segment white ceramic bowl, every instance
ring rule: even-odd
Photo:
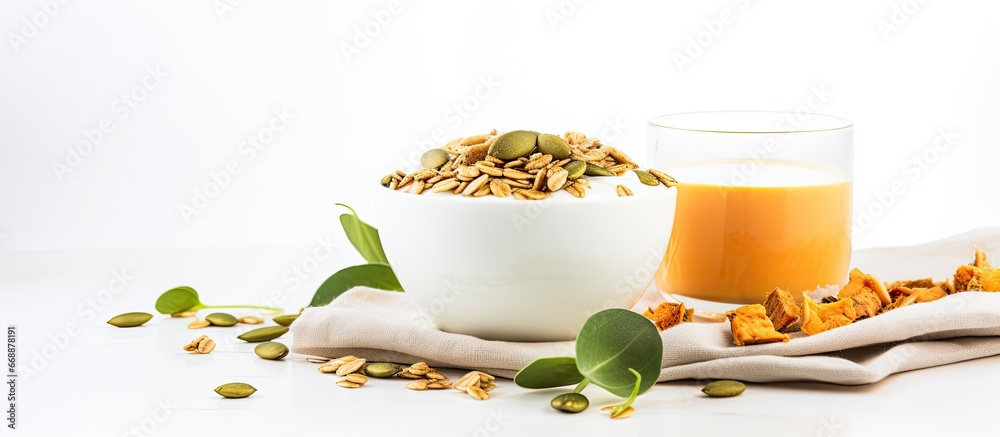
[[[581,200],[561,191],[543,201],[524,201],[490,196],[475,198],[429,192],[418,195],[377,187],[378,227],[385,253],[407,295],[441,330],[495,340],[522,341],[572,340],[589,315],[606,308],[631,306],[649,283],[662,258],[672,228],[677,188],[643,186],[632,171],[621,177],[590,178],[594,188]],[[633,197],[617,197],[614,187],[621,182],[636,192]]]

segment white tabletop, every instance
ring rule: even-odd
[[[811,383],[749,384],[743,396],[710,400],[699,393],[705,381],[659,383],[635,402],[636,414],[625,420],[611,420],[598,409],[620,401],[594,386],[585,391],[593,406],[581,415],[566,415],[549,408],[548,401],[561,390],[529,391],[501,379],[488,401],[478,401],[453,389],[419,392],[404,389],[405,380],[375,379],[355,391],[335,386],[337,377],[318,373],[315,366],[294,355],[282,361],[265,361],[252,354],[253,345],[234,339],[246,327],[187,330],[188,320],[158,316],[141,328],[118,329],[104,323],[110,316],[129,311],[153,312],[153,303],[160,292],[183,283],[199,290],[205,303],[261,303],[269,299],[293,312],[306,305],[317,285],[338,268],[356,261],[347,249],[320,261],[313,248],[251,248],[222,250],[160,249],[89,252],[0,252],[1,323],[18,325],[17,425],[21,435],[54,435],[58,431],[90,435],[203,435],[211,429],[234,435],[267,431],[281,436],[356,431],[369,435],[464,435],[471,436],[564,434],[595,435],[670,435],[699,434],[844,436],[849,435],[939,435],[996,433],[994,421],[1000,356],[894,375],[877,384],[850,387]],[[212,391],[217,385],[236,381],[250,383],[259,390],[251,398],[224,400]],[[219,345],[210,355],[190,355],[180,348],[201,333],[212,337]],[[128,282],[116,293],[107,289],[117,272]],[[454,380],[464,372],[445,370]],[[249,312],[226,310],[238,316]],[[292,344],[288,335],[278,341]]]

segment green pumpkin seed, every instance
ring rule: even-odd
[[[148,321],[153,317],[151,314],[143,312],[133,312],[121,314],[110,319],[107,323],[120,328],[135,327],[142,325]]]
[[[424,169],[437,169],[447,162],[449,156],[448,152],[442,149],[431,149],[423,153],[420,159],[420,162]]]
[[[583,176],[587,168],[587,164],[582,161],[573,160],[575,161],[571,161],[564,166],[564,169],[567,170],[568,174],[567,178],[570,180],[574,180],[578,179]]]
[[[387,362],[373,362],[367,364],[365,368],[365,375],[378,378],[390,378],[409,366]]]
[[[641,183],[651,186],[658,186],[660,183],[659,179],[652,174],[646,171],[636,169],[632,171],[634,171],[638,177]]]
[[[230,398],[235,399],[248,397],[257,391],[253,386],[245,383],[228,383],[219,386],[214,390],[216,393],[226,398]]]
[[[237,318],[227,313],[212,313],[205,317],[205,320],[216,326],[226,327],[235,326],[239,321]]]
[[[505,133],[496,138],[487,151],[488,155],[507,161],[516,159],[528,155],[535,149],[538,135],[536,132],[530,131],[518,130]]]
[[[266,342],[277,338],[288,332],[290,328],[283,326],[272,326],[268,327],[260,328],[245,332],[236,338],[249,342]]]
[[[273,318],[273,321],[279,325],[284,326],[290,326],[297,318],[300,314],[288,314],[279,316]]]
[[[746,388],[744,384],[738,381],[728,380],[720,380],[707,384],[701,391],[710,397],[729,397],[736,396],[744,392]]]
[[[558,136],[550,134],[539,134],[537,140],[537,144],[538,152],[551,155],[554,160],[562,160],[570,157],[571,151],[567,142],[562,138]]]
[[[583,394],[571,392],[560,395],[553,398],[549,405],[558,410],[569,413],[578,413],[583,411],[589,407],[589,400]]]
[[[389,187],[390,184],[393,179],[392,175],[386,175],[381,179],[380,184],[384,187]]]
[[[607,170],[601,167],[591,163],[586,163],[585,174],[589,176],[614,176],[614,174]]]
[[[279,360],[285,357],[289,352],[288,347],[281,343],[277,342],[269,342],[258,344],[254,349],[255,354],[264,359],[273,360]]]

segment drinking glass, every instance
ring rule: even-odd
[[[751,112],[730,111],[670,114],[650,119],[648,129],[648,163],[678,179],[678,199],[671,237],[664,257],[653,282],[665,296],[687,301],[734,304],[762,303],[766,293],[778,286],[800,299],[802,292],[846,283],[851,254],[853,123],[841,118],[806,112]]]

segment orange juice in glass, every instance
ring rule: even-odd
[[[654,281],[660,291],[675,298],[727,303],[762,303],[765,293],[778,286],[798,297],[805,291],[846,282],[851,250],[852,180],[852,125],[848,120],[817,114],[758,112],[708,112],[667,115],[650,120],[649,145],[650,164],[678,179],[678,199],[670,242]]]

